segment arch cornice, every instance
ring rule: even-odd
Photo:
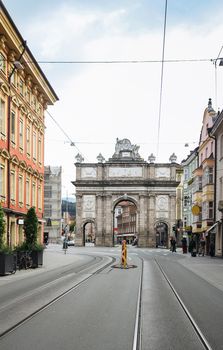
[[[0,149],[0,154],[3,158],[8,159],[10,159],[10,155],[8,151],[5,149]]]
[[[135,204],[135,205],[138,209],[138,204],[137,200],[133,197],[130,196],[126,194],[125,194],[121,196],[120,196],[116,199],[113,201],[113,209],[119,202],[124,201],[129,201]]]
[[[0,82],[0,88],[3,92],[5,95],[9,96],[10,95],[10,91],[8,87],[4,82]]]
[[[12,155],[11,162],[13,164],[19,166],[20,163],[18,158],[15,154],[13,157]]]

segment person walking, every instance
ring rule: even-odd
[[[172,250],[171,248],[172,252],[176,252],[176,242],[175,238],[172,238],[171,241],[171,246]]]
[[[204,256],[205,254],[205,241],[203,237],[202,237],[200,241],[199,254],[200,255]]]
[[[182,241],[181,239],[182,244],[182,248],[183,254],[186,254],[187,252],[187,241],[186,237],[183,237]]]

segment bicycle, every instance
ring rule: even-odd
[[[20,269],[24,269],[31,268],[33,264],[33,262],[32,258],[30,254],[32,253],[29,252],[25,252],[21,254],[18,265],[19,269],[20,271]]]

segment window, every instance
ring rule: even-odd
[[[5,106],[5,102],[4,100],[0,98],[0,132],[3,134],[5,134],[5,116],[6,118],[5,113],[6,111]]]
[[[0,198],[3,197],[5,197],[5,169],[4,165],[0,164]]]
[[[6,72],[6,58],[2,55],[4,54],[0,53],[0,68],[5,74]]]
[[[32,187],[32,206],[36,207],[36,184],[37,183],[33,182]]]
[[[26,205],[29,206],[30,206],[30,180],[28,177],[26,180]]]
[[[26,146],[27,154],[30,155],[30,147],[31,149],[30,140],[30,127],[28,124],[26,131]]]
[[[16,86],[16,71],[15,70],[13,71],[13,66],[11,69],[11,72],[13,72],[11,76],[10,79],[11,83],[15,86]]]
[[[42,208],[42,193],[41,186],[38,186],[38,209],[41,210]]]
[[[24,134],[23,129],[24,131],[23,121],[24,120],[20,119],[19,124],[19,147],[23,149],[23,132]]]
[[[37,133],[33,132],[33,159],[36,160],[36,134]]]
[[[220,140],[220,153],[219,151],[220,155],[220,159],[221,158],[223,157],[223,135],[221,135]]]
[[[204,185],[213,184],[213,168],[209,167],[206,167],[204,171],[203,182],[205,183],[203,183]]]
[[[12,140],[15,144],[15,130],[16,120],[16,116],[14,111],[11,111],[11,142]]]
[[[19,189],[19,203],[23,203],[23,195],[24,191],[23,186],[23,176],[21,175],[19,175],[19,179],[18,183]]]
[[[15,171],[13,171],[15,170],[11,171],[10,180],[10,192],[11,200],[15,200],[15,186],[16,182],[15,181]]]
[[[27,91],[26,98],[28,103],[30,104],[31,100],[31,93],[29,89],[27,89]]]
[[[38,139],[38,159],[39,163],[42,163],[42,141],[40,136]]]
[[[213,201],[211,201],[207,204],[209,204],[208,213],[208,217],[209,219],[213,219],[214,210],[213,209]]]
[[[50,204],[45,204],[44,212],[44,216],[47,217],[51,217],[52,215],[52,205]]]
[[[33,98],[33,107],[36,112],[37,109],[37,100],[35,96]]]
[[[202,189],[202,176],[197,176],[196,175],[194,184],[193,189],[193,193],[199,191],[203,190]]]
[[[22,79],[20,77],[19,82],[19,91],[20,95],[22,95],[23,97],[24,93],[24,83]]]

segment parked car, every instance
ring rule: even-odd
[[[67,245],[70,246],[74,246],[75,244],[74,240],[67,240]]]

